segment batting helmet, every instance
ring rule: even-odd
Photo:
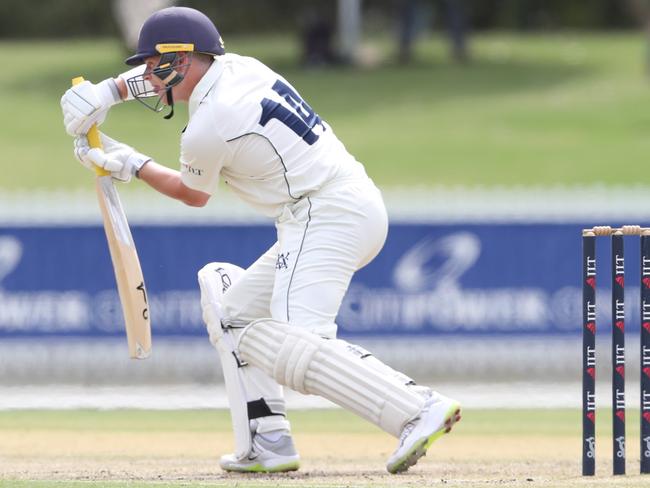
[[[141,29],[136,54],[126,59],[126,64],[134,66],[142,64],[145,58],[169,52],[197,52],[215,55],[225,54],[224,44],[220,35],[212,21],[200,11],[186,7],[170,7],[155,12],[146,20]]]

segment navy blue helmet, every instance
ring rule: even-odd
[[[136,54],[126,59],[126,64],[135,66],[143,64],[146,58],[161,55],[158,63],[150,72],[164,82],[166,89],[163,97],[158,95],[146,81],[147,74],[138,75],[126,80],[130,91],[136,99],[156,112],[162,110],[164,96],[170,109],[167,119],[173,117],[174,101],[171,89],[184,79],[183,68],[188,69],[194,52],[212,55],[224,55],[225,51],[222,39],[214,24],[206,15],[195,9],[184,7],[170,7],[155,12],[146,20],[141,29]],[[186,53],[180,57],[178,53]],[[150,101],[154,97],[158,98]]]
[[[206,15],[199,11],[188,7],[170,7],[155,12],[146,20],[141,29],[136,54],[126,59],[126,64],[134,66],[143,63],[145,58],[168,52],[174,52],[191,51],[215,55],[225,54],[224,44],[220,35],[214,24]]]

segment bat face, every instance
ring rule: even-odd
[[[136,359],[143,359],[149,357],[151,350],[151,331],[146,289],[140,263],[127,220],[118,195],[109,172],[96,166],[96,190],[115,274],[117,286],[124,317],[130,357]],[[90,146],[94,148],[102,148],[100,133],[96,125],[92,125],[87,135]],[[77,77],[72,80],[73,86],[84,81],[83,77]]]
[[[97,195],[101,210],[107,239],[115,273],[116,281],[124,316],[130,358],[143,359],[149,357],[151,350],[151,338],[150,321],[146,290],[139,260],[130,229],[111,176],[98,176],[96,180]]]

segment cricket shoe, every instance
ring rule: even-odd
[[[234,454],[229,454],[225,455],[220,458],[220,465],[223,470],[231,472],[263,472],[261,473],[296,471],[299,467],[299,456],[296,450],[291,436],[287,434],[282,434],[276,441],[266,437],[262,434],[257,433],[253,435],[253,440],[251,450],[248,455],[241,458],[236,458]]]
[[[454,424],[461,419],[461,406],[457,401],[434,392],[429,396],[420,412],[413,420],[406,423],[401,433],[398,446],[387,462],[387,471],[394,474],[406,471],[409,467],[414,465],[426,452],[432,443],[444,434],[450,432]]]

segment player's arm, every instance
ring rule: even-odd
[[[128,99],[129,99],[129,95],[130,93],[127,87],[126,81],[122,78],[118,77],[113,79],[114,83],[115,83],[121,100],[124,101]]]
[[[103,149],[90,147],[86,136],[80,136],[75,139],[75,155],[80,162],[89,169],[93,170],[94,166],[98,166],[110,172],[112,177],[123,182],[129,182],[135,175],[161,193],[181,201],[188,205],[200,207],[205,205],[210,198],[210,194],[189,187],[183,183],[181,173],[156,163],[150,157],[139,152],[130,146],[115,140],[100,132]]]
[[[180,172],[159,164],[153,161],[148,161],[138,172],[138,178],[144,181],[157,191],[170,197],[179,200],[188,205],[198,207],[204,206],[210,198],[210,194],[190,188],[183,183]]]

